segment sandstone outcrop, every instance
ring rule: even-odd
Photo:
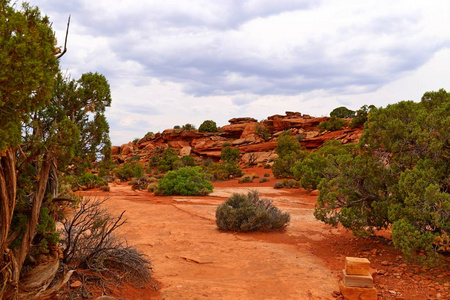
[[[168,129],[150,136],[144,137],[136,143],[131,142],[120,146],[112,146],[112,157],[118,162],[123,162],[133,156],[140,156],[140,160],[145,162],[154,153],[170,147],[178,150],[180,156],[189,155],[199,156],[205,158],[220,159],[221,151],[225,144],[238,148],[241,153],[241,164],[262,164],[270,162],[277,158],[274,150],[277,145],[277,137],[286,130],[290,130],[291,135],[297,136],[304,147],[309,150],[320,148],[327,140],[341,140],[344,144],[357,142],[362,134],[362,129],[355,129],[347,128],[332,132],[324,132],[320,133],[317,127],[321,122],[328,119],[328,117],[316,118],[296,112],[286,112],[286,115],[279,115],[269,116],[266,120],[259,122],[253,118],[234,118],[228,121],[231,123],[220,128],[218,132],[199,132],[195,130]],[[261,128],[266,132],[266,136],[261,135]]]

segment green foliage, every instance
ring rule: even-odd
[[[394,245],[402,251],[407,258],[430,262],[434,262],[437,256],[437,247],[433,244],[436,238],[450,231],[450,200],[449,191],[450,149],[449,145],[450,137],[450,95],[443,90],[431,92],[425,94],[421,102],[404,101],[382,108],[372,108],[358,147],[358,151],[343,155],[339,154],[326,166],[323,178],[319,185],[320,193],[315,212],[317,218],[329,224],[335,225],[339,223],[359,234],[366,234],[375,229],[386,228],[392,224],[392,237]]]
[[[252,176],[248,175],[246,175],[242,176],[239,180],[238,183],[252,183],[253,181],[253,180]]]
[[[182,162],[183,166],[188,167],[195,166],[195,160],[193,156],[189,155],[186,155],[181,157],[181,164]]]
[[[274,183],[274,187],[275,189],[288,188],[299,188],[300,186],[299,182],[295,180],[289,179],[291,180],[285,179],[284,179],[280,182],[276,182]]]
[[[360,108],[360,109],[356,111],[356,117],[352,119],[352,120],[349,125],[350,128],[354,128],[363,126],[366,122],[368,120],[368,116],[371,109],[375,108],[375,106],[371,105],[369,106],[365,105]]]
[[[266,126],[258,124],[255,127],[255,132],[257,136],[258,136],[265,141],[269,140],[271,136],[271,135]]]
[[[205,120],[200,126],[198,130],[200,132],[217,132],[218,130],[216,123],[217,122],[215,122],[211,120]]]
[[[355,111],[349,109],[343,106],[336,108],[330,113],[331,118],[332,117],[341,118],[354,118],[355,116]]]
[[[235,193],[217,208],[216,213],[216,223],[219,229],[223,231],[239,231],[243,232],[254,231],[267,231],[282,230],[286,228],[290,220],[290,214],[281,211],[273,205],[271,200],[267,199],[259,199],[259,195],[257,191],[251,191],[247,195]]]
[[[300,143],[295,137],[290,136],[289,131],[285,131],[278,139],[278,143],[275,151],[279,157],[274,162],[272,166],[272,172],[276,178],[291,177],[293,174],[291,168],[297,160],[298,161],[303,156],[305,155]]]
[[[306,189],[311,190],[317,189],[320,182],[325,176],[326,170],[328,166],[334,163],[335,156],[348,154],[351,150],[352,146],[343,146],[340,141],[327,141],[321,148],[316,151],[308,153],[306,155],[303,159],[295,163],[291,170],[295,179],[300,181],[301,186]]]
[[[143,176],[138,178],[133,179],[130,183],[132,186],[132,190],[144,190],[148,188],[149,184],[157,182],[157,180],[155,177]]]
[[[145,138],[149,137],[154,135],[154,133],[152,132],[147,132],[144,137]]]
[[[326,130],[329,131],[334,131],[342,129],[347,123],[345,120],[333,116],[328,120],[324,121],[319,124],[318,127],[319,131],[322,132]]]
[[[27,122],[32,114],[49,103],[56,75],[59,70],[54,47],[55,37],[48,17],[42,17],[38,9],[24,3],[21,10],[16,10],[15,5],[10,5],[8,1],[2,1],[0,9],[0,138],[0,153],[9,148],[19,146],[21,142],[22,122]]]
[[[222,149],[221,154],[221,159],[226,163],[236,163],[239,157],[240,153],[239,149],[237,148],[233,148],[229,146],[226,146]]]
[[[196,130],[196,129],[195,125],[188,123],[187,123],[181,127],[181,129],[187,131],[191,131]]]
[[[138,178],[142,177],[143,173],[143,166],[138,163],[124,163],[121,168],[114,170],[114,173],[119,180],[123,181],[127,181],[132,179],[133,178]]]
[[[56,226],[55,223],[54,218],[50,215],[48,207],[43,207],[40,212],[39,221],[38,225],[36,227],[36,235],[33,242],[37,246],[33,251],[33,255],[37,255],[42,254],[49,253],[50,249],[56,247],[59,241],[59,234],[56,230]]]
[[[259,181],[259,183],[262,183],[270,181],[271,180],[267,177],[262,177]]]
[[[240,154],[239,149],[235,148],[231,148],[230,146],[226,145],[221,152],[221,157],[223,164],[213,163],[209,160],[205,160],[204,167],[205,171],[212,175],[213,180],[227,180],[233,177],[238,177],[242,175],[242,171],[237,162]]]
[[[178,158],[178,153],[172,148],[168,148],[162,152],[162,155],[160,159],[157,163],[159,172],[166,172],[172,170],[176,170],[182,166],[182,163],[179,157]]]
[[[209,176],[201,171],[201,167],[184,167],[174,171],[169,171],[159,182],[157,193],[161,195],[184,195],[188,196],[201,195],[206,195],[213,191],[213,186],[209,180],[206,180]]]
[[[90,189],[97,188],[102,186],[106,186],[109,184],[104,179],[94,174],[90,173],[85,173],[82,175],[77,177],[71,176],[67,178],[72,178],[71,182],[70,182],[73,189],[76,189],[80,188],[84,190],[86,189]]]

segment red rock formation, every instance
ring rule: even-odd
[[[290,130],[292,135],[302,135],[301,144],[307,149],[315,149],[321,146],[328,140],[341,140],[344,144],[357,142],[362,134],[362,129],[353,129],[347,128],[339,131],[319,133],[317,126],[329,117],[316,118],[296,112],[286,112],[286,115],[272,115],[260,124],[254,118],[236,118],[229,120],[230,124],[220,128],[219,132],[213,133],[202,133],[195,130],[190,131],[171,129],[140,139],[137,144],[131,143],[112,147],[112,154],[116,161],[122,162],[134,155],[140,155],[142,161],[148,161],[148,157],[156,150],[171,147],[178,150],[180,156],[185,155],[219,158],[224,144],[226,143],[238,148],[243,155],[243,162],[257,156],[258,164],[274,159],[274,150],[277,145],[277,138],[284,130]],[[255,133],[258,125],[266,127],[271,135],[270,139],[265,141]]]

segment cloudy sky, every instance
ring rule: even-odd
[[[107,113],[113,144],[118,145],[142,136],[149,131],[157,132],[174,126],[189,123],[199,126],[204,120],[211,119],[221,126],[233,117],[253,117],[260,120],[272,115],[292,111],[323,117],[340,105],[356,110],[366,103],[382,106],[402,100],[419,100],[424,92],[441,88],[450,89],[450,1],[444,0],[414,1],[352,0],[146,0],[89,1],[85,0],[30,0],[31,4],[39,7],[51,19],[60,44],[63,43],[67,18],[71,14],[71,21],[67,54],[61,59],[61,66],[75,78],[86,72],[99,72],[106,76],[111,86],[113,102]]]

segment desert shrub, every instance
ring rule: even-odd
[[[211,158],[206,158],[203,162],[203,166],[205,167],[209,167],[212,163],[213,165],[213,160]]]
[[[290,177],[293,175],[291,169],[295,162],[299,160],[303,154],[300,142],[294,137],[290,136],[290,132],[286,131],[278,138],[278,142],[277,146],[275,150],[279,157],[274,162],[272,166],[272,171],[275,177],[279,178],[286,177]]]
[[[283,183],[281,182],[275,182],[274,185],[274,189],[279,189],[283,188]]]
[[[110,191],[110,187],[107,185],[102,185],[104,186],[100,186],[99,189],[103,191],[108,192]]]
[[[124,163],[121,168],[116,169],[115,168],[114,173],[117,178],[122,181],[127,181],[132,179],[133,178],[138,178],[142,177],[143,173],[143,166],[137,163]]]
[[[218,130],[216,122],[215,122],[211,120],[205,120],[200,126],[198,130],[200,132],[217,132]]]
[[[172,148],[166,148],[162,153],[161,157],[158,161],[157,163],[158,169],[160,172],[166,172],[172,170],[176,170],[182,167],[182,163],[178,155],[177,151]]]
[[[301,160],[295,163],[291,170],[295,179],[300,181],[301,186],[306,189],[311,190],[317,189],[320,182],[324,177],[326,172],[327,166],[334,163],[334,158],[339,155],[347,155],[352,151],[353,147],[352,145],[344,145],[339,141],[327,141],[322,147],[315,151],[307,153],[307,155]]]
[[[145,176],[141,176],[143,177],[136,178],[131,181],[130,184],[132,186],[132,190],[143,190],[147,189],[147,187],[151,182],[155,182],[157,180],[153,177]]]
[[[229,146],[226,146],[222,149],[221,154],[221,158],[224,162],[231,163],[236,163],[240,155],[240,152],[238,148],[233,148]]]
[[[126,161],[131,162],[138,162],[140,161],[140,157],[139,155],[135,155],[131,157]]]
[[[136,139],[133,139],[132,143],[133,141],[133,145],[134,143],[136,145],[140,139],[138,138],[134,138]]]
[[[147,191],[153,193],[157,191],[158,187],[158,186],[157,182],[153,182],[149,184],[148,183],[147,190]]]
[[[238,183],[252,183],[253,181],[253,180],[252,176],[246,175],[243,176],[239,179]]]
[[[270,174],[268,173],[264,173],[263,177],[270,177]]]
[[[189,155],[186,155],[181,157],[181,162],[185,167],[190,166],[195,166],[195,160],[193,156]]]
[[[239,149],[235,148],[231,148],[230,146],[225,146],[222,150],[221,154],[221,158],[223,162],[222,164],[214,163],[210,160],[208,163],[206,159],[204,163],[204,168],[206,172],[207,172],[213,176],[213,180],[227,180],[233,177],[238,177],[242,175],[242,169],[238,166],[237,161],[240,154]]]
[[[144,137],[145,138],[149,137],[154,135],[154,133],[152,132],[147,132]]]
[[[71,185],[72,189],[83,189],[81,190],[97,188],[103,186],[108,185],[106,180],[94,174],[90,173],[85,173],[80,176],[73,176],[73,175],[65,177],[65,182],[67,182]]]
[[[191,131],[196,130],[196,129],[195,125],[189,123],[185,123],[187,124],[183,125],[181,129],[187,131]]]
[[[176,125],[172,128],[175,130],[180,130],[181,128],[181,126],[177,125]]]
[[[270,181],[271,180],[267,177],[262,177],[259,181],[259,183],[262,183]]]
[[[169,171],[159,182],[157,193],[161,195],[206,195],[213,191],[213,186],[210,181],[205,178],[209,178],[209,176],[201,171],[201,167],[185,167],[179,169],[175,171]]]
[[[243,232],[254,231],[264,231],[283,230],[288,224],[290,220],[290,214],[280,211],[277,207],[273,206],[272,201],[268,199],[259,199],[259,195],[257,191],[251,191],[247,195],[235,193],[217,208],[216,213],[216,223],[219,230],[226,231],[239,231]]]
[[[331,118],[332,117],[341,118],[354,118],[355,116],[355,111],[349,109],[343,106],[336,108],[330,113]]]
[[[320,123],[318,126],[319,131],[322,132],[326,130],[329,131],[334,131],[342,129],[347,123],[345,120],[335,117],[331,116],[329,120],[326,120]]]
[[[100,281],[111,277],[119,283],[126,282],[137,285],[150,281],[151,269],[150,263],[146,256],[140,253],[116,235],[115,231],[124,224],[123,212],[118,216],[114,216],[108,213],[103,207],[105,200],[92,199],[88,198],[81,202],[79,208],[71,216],[65,219],[61,235],[62,259],[65,264],[69,264],[76,267],[91,270],[91,276],[85,280],[95,280]]]
[[[266,126],[258,124],[255,127],[255,132],[257,136],[258,136],[265,141],[269,140],[271,136],[271,135],[268,130]]]
[[[276,182],[274,183],[274,187],[275,189],[286,188],[299,188],[300,186],[299,182],[295,180],[291,179],[290,180],[286,179],[284,179],[280,182]]]

